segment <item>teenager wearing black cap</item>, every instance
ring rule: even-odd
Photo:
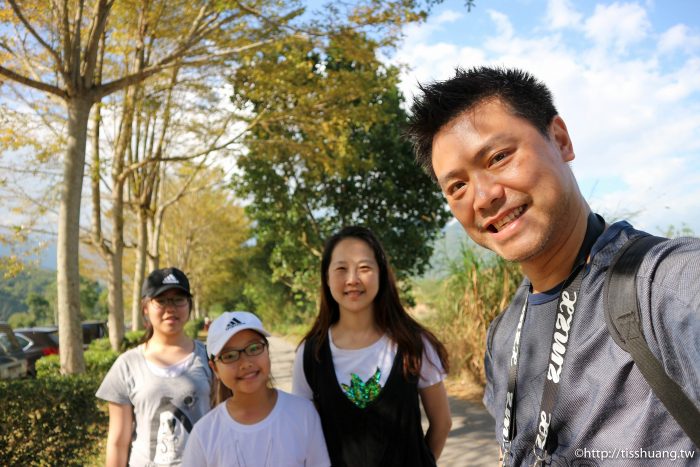
[[[141,304],[147,330],[143,343],[121,355],[109,371],[97,392],[97,397],[108,401],[110,419],[107,445],[106,466],[151,466],[155,465],[179,466],[187,439],[193,426],[210,408],[211,375],[204,344],[185,335],[184,328],[193,307],[188,278],[177,268],[171,267],[152,271],[143,283]]]

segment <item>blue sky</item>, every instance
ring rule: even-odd
[[[409,101],[416,89],[416,83],[449,78],[456,66],[468,67],[485,64],[519,67],[528,70],[548,84],[555,96],[555,102],[570,131],[576,155],[572,165],[584,195],[593,209],[611,219],[629,217],[636,226],[658,234],[672,225],[678,228],[686,224],[700,237],[700,2],[695,0],[616,2],[609,1],[525,0],[476,0],[476,7],[468,14],[463,0],[448,0],[435,7],[427,21],[405,27],[402,45],[386,60],[405,66],[401,86]],[[26,193],[39,186],[28,175],[15,174],[16,184]],[[10,211],[7,206],[0,206],[4,223],[9,223],[24,210]],[[55,217],[49,211],[38,226],[50,230],[55,226]],[[0,156],[0,163],[9,164],[7,157]]]
[[[686,225],[700,236],[700,1],[645,1],[631,2],[544,0],[476,0],[476,7],[468,14],[462,0],[449,0],[435,8],[426,22],[406,27],[403,43],[389,61],[408,66],[402,75],[402,88],[409,100],[416,90],[416,83],[449,78],[456,66],[501,65],[526,69],[545,82],[553,92],[557,109],[568,125],[576,155],[572,165],[584,195],[593,209],[609,218],[630,218],[636,226],[657,234],[672,225],[679,227]]]

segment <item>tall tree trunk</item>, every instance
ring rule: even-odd
[[[57,276],[59,337],[61,372],[65,374],[83,373],[85,369],[82,344],[83,340],[80,319],[79,258],[79,227],[82,187],[85,164],[88,122],[92,101],[84,97],[77,97],[67,100],[68,124],[67,132],[68,136],[66,153],[63,166],[63,180],[60,203],[57,248]]]
[[[109,302],[110,344],[114,350],[118,350],[124,336],[124,322],[123,275],[124,227],[124,194],[126,179],[123,175],[125,158],[131,139],[134,108],[135,88],[126,88],[125,93],[122,118],[113,157],[112,166],[112,234],[111,240],[112,250],[110,269],[110,278],[108,294]]]
[[[199,296],[195,294],[194,296],[193,303],[192,317],[193,319],[197,319],[201,317],[200,305]]]
[[[162,232],[163,220],[165,212],[165,207],[160,205],[150,221],[150,225],[152,226],[150,236],[150,246],[148,254],[149,268],[154,269],[160,268],[160,240]],[[158,196],[158,199],[162,199],[164,196]],[[160,185],[163,186],[162,177]]]
[[[147,269],[150,271],[160,268],[160,258],[159,245],[161,229],[160,226],[161,222],[157,221],[150,221],[151,229],[150,227],[149,242],[149,249],[147,257]]]
[[[108,301],[109,313],[108,317],[109,337],[111,347],[115,350],[119,349],[124,337],[124,317],[123,306],[122,275],[122,247],[118,247],[112,256],[108,260],[108,279],[109,283],[108,292]]]
[[[110,342],[112,349],[118,350],[124,337],[124,314],[123,281],[124,221],[123,213],[124,211],[124,183],[120,181],[114,185],[113,197],[112,218],[113,229],[112,232],[112,251],[111,260],[109,266],[109,277],[108,295],[109,317]]]
[[[146,208],[140,206],[138,213],[137,238],[136,259],[134,269],[134,278],[132,292],[132,330],[136,330],[143,329],[142,315],[140,303],[141,293],[141,286],[145,278],[146,260],[148,253],[148,213]]]

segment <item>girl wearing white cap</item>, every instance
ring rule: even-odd
[[[184,456],[184,465],[193,466],[269,467],[280,466],[328,467],[330,463],[318,414],[310,401],[272,388],[270,381],[271,365],[267,338],[269,334],[256,316],[249,312],[238,311],[225,313],[212,322],[208,330],[207,351],[210,356],[209,364],[217,376],[214,385],[215,402],[221,402],[196,424],[187,443]]]
[[[204,344],[185,335],[184,327],[193,306],[188,279],[182,271],[172,267],[152,271],[143,283],[141,304],[147,328],[143,344],[120,355],[104,379],[96,395],[109,402],[109,428],[105,464],[110,467],[135,466],[180,466],[185,445],[192,427],[210,408],[211,371],[208,366]]]

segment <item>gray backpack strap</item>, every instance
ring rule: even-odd
[[[624,350],[630,354],[635,363],[657,397],[697,447],[700,447],[700,412],[675,381],[668,376],[662,365],[651,352],[643,334],[637,297],[636,274],[647,251],[666,239],[652,236],[644,236],[631,239],[620,249],[613,259],[606,278],[604,291],[605,307],[605,317],[609,332],[617,344]]]

